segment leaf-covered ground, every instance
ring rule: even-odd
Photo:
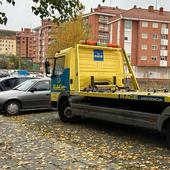
[[[142,169],[155,170],[170,170],[170,151],[166,147],[164,136],[156,132],[144,129],[133,127],[114,124],[95,120],[85,120],[75,124],[65,124],[60,121],[57,114],[54,112],[45,112],[43,113],[36,113],[28,114],[12,117],[0,117],[0,170],[7,169],[26,169],[30,170],[39,169],[49,170],[62,169],[95,169],[99,170],[103,169],[114,170],[112,169],[129,170],[138,170]]]

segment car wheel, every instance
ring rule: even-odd
[[[6,104],[4,108],[4,110],[5,114],[10,115],[18,115],[20,113],[21,107],[20,103],[16,101],[10,101],[7,103]]]
[[[66,123],[72,123],[78,121],[78,117],[76,116],[72,113],[70,105],[68,101],[63,101],[65,102],[62,102],[59,108],[58,113],[59,111],[59,116],[62,121]]]

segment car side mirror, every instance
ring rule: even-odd
[[[50,74],[51,73],[50,70],[50,65],[49,61],[45,61],[45,67],[46,75]]]

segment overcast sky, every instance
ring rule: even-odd
[[[16,30],[20,30],[23,27],[34,28],[38,26],[40,26],[40,18],[34,15],[31,10],[31,5],[33,4],[32,0],[16,0],[16,4],[15,7],[5,3],[4,5],[0,6],[0,11],[2,11],[6,12],[8,18],[8,22],[6,26],[4,26],[0,25],[0,29]],[[170,12],[170,0],[106,0],[106,2],[102,4],[102,0],[81,0],[81,1],[85,6],[86,7],[85,11],[86,13],[90,11],[91,8],[95,8],[99,4],[107,6],[117,6],[121,8],[127,9],[131,8],[135,5],[137,5],[137,7],[141,7],[146,8],[150,5],[154,5],[155,6],[157,1],[157,7],[164,7],[165,10],[169,10]]]

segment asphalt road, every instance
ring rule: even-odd
[[[58,117],[57,113],[48,111],[48,112],[27,113],[17,116],[10,117],[0,116],[0,170],[7,169],[18,169],[22,170],[26,169],[30,170],[39,169],[47,170],[66,169],[95,169],[99,170],[103,169],[114,170],[112,169],[131,170],[138,170],[142,169],[149,170],[170,170],[170,151],[166,147],[165,138],[157,132],[145,129],[116,124],[100,121],[87,119],[75,124],[63,124]]]

